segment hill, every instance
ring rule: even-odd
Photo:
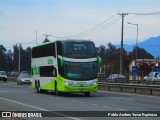
[[[155,57],[155,58],[160,56],[160,36],[156,37],[152,37],[143,41],[138,43],[138,45],[137,43],[138,47],[143,48],[148,52]],[[125,44],[123,45],[125,50],[129,52],[131,52],[133,49],[134,45],[129,45]],[[120,45],[116,45],[115,44],[116,48],[120,48],[122,46]]]

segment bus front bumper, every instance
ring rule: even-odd
[[[98,84],[90,86],[74,86],[64,85],[63,93],[64,92],[77,93],[78,93],[82,92],[80,93],[87,92],[97,92],[98,90]]]

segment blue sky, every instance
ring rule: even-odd
[[[32,46],[36,44],[35,37],[36,39],[36,31],[37,29],[38,43],[41,43],[45,38],[42,34],[48,34],[59,37],[64,37],[75,36],[75,38],[84,39],[90,39],[94,41],[97,46],[101,44],[105,45],[110,42],[113,44],[120,44],[121,34],[121,17],[116,13],[145,13],[160,12],[160,0],[0,0],[0,43],[9,48],[18,43],[28,43],[26,44],[21,44],[24,46]],[[160,15],[136,15],[130,14],[125,16],[124,23],[124,44],[135,44],[136,40],[136,26],[130,25],[126,23],[129,22],[139,25],[139,42],[153,36],[159,36],[160,26]],[[111,18],[110,20],[105,22],[105,27],[103,23],[95,32],[93,28],[108,19]],[[48,37],[50,40],[63,39],[67,39],[65,38]],[[79,34],[91,29],[92,31],[87,34]],[[113,22],[114,19],[116,21],[112,25],[108,24]]]

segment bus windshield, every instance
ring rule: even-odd
[[[87,58],[91,58],[96,57],[96,51],[95,46],[93,42],[65,42],[64,45],[63,49],[63,53],[64,57],[75,58],[80,58],[78,59],[82,58],[80,59]]]
[[[75,80],[80,80],[84,81],[82,80],[87,80],[96,79],[97,78],[96,74],[97,76],[96,72],[97,74],[97,62],[93,61],[95,62],[65,62],[65,65],[64,70],[65,68],[64,72],[65,70],[64,76],[66,79]]]

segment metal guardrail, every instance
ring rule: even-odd
[[[9,77],[8,76],[7,81],[13,82],[17,82],[16,81],[17,78],[13,77]]]
[[[138,84],[134,84],[118,83],[112,83],[102,82],[97,83],[99,84],[99,88],[100,90],[111,91],[121,92],[134,93],[142,94],[153,95],[160,95],[160,85],[148,85]]]
[[[99,79],[100,82],[115,83],[125,83],[138,84],[145,84],[143,85],[147,84],[148,86],[148,84],[152,85],[156,84],[154,85],[160,85],[160,81],[151,81],[137,80],[126,80],[128,79],[124,80],[121,80],[117,79],[113,80],[107,79]]]
[[[147,84],[154,85],[160,85],[160,81],[151,81],[137,80],[129,80],[128,83],[137,84],[146,84],[149,85]]]

